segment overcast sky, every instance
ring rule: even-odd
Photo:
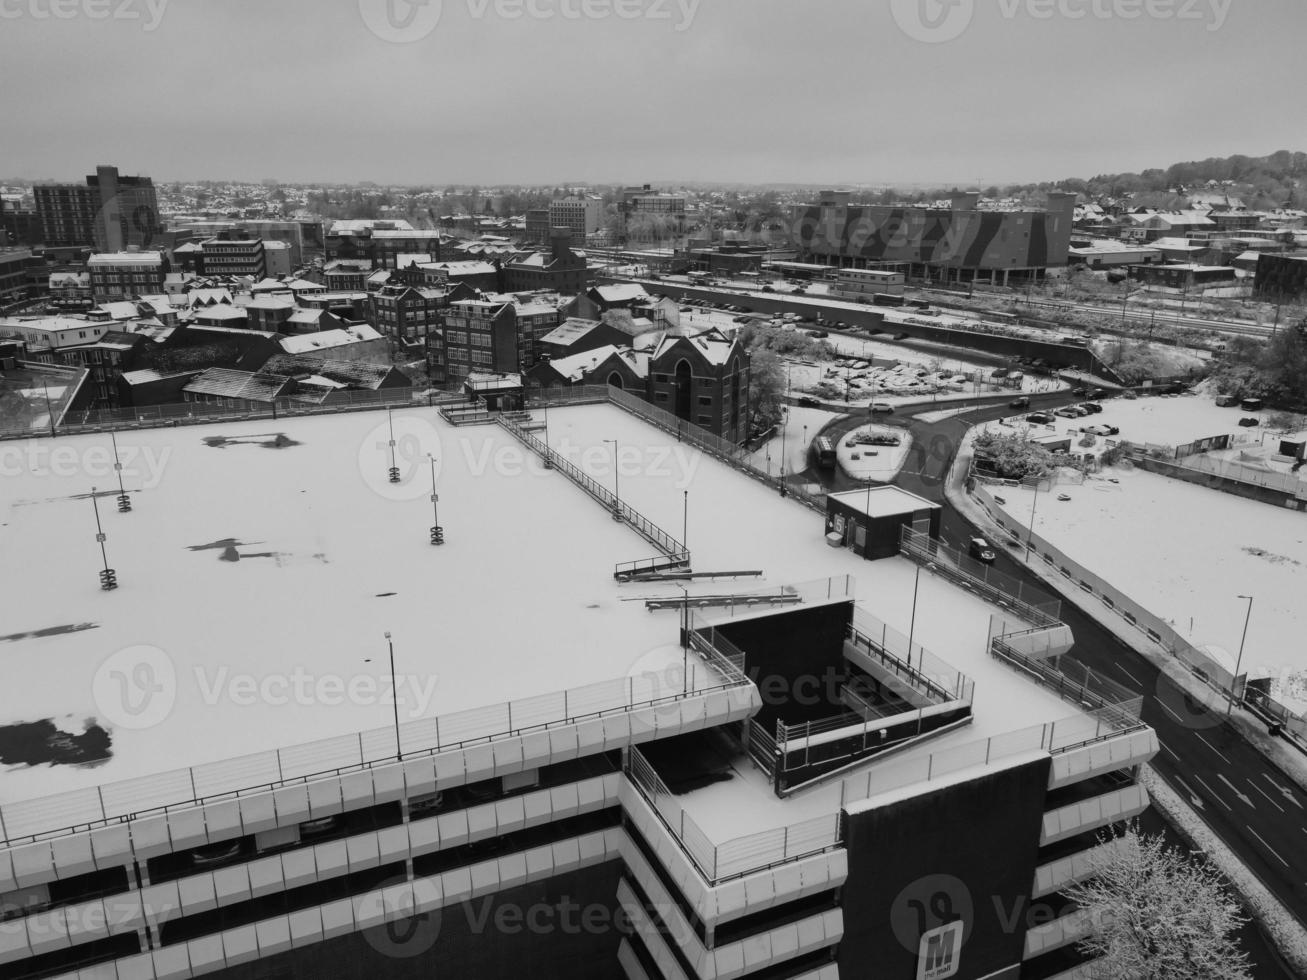
[[[0,0],[0,175],[80,180],[99,161],[160,180],[228,178],[449,184],[589,182],[1004,183],[1133,170],[1205,157],[1307,149],[1300,81],[1307,12],[1304,0],[801,0],[512,0],[432,0],[413,8],[404,0]]]

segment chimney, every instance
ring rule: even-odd
[[[571,237],[571,230],[565,226],[556,226],[551,228],[550,234],[551,256],[554,260],[564,257],[570,249]]]

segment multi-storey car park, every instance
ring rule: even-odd
[[[10,445],[0,548],[33,560],[8,564],[0,790],[0,973],[7,977],[505,976],[670,978],[1075,977],[1075,942],[1089,926],[1061,894],[1090,871],[1101,833],[1147,807],[1137,770],[1158,748],[1132,703],[1059,680],[1057,658],[1071,640],[1048,606],[984,589],[907,531],[929,568],[900,557],[871,561],[829,543],[821,516],[614,404],[587,404],[483,426],[451,426],[431,408],[118,432],[116,472],[108,433]],[[132,509],[119,510],[118,472]]]

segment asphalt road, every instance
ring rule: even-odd
[[[1144,696],[1142,719],[1156,730],[1162,748],[1152,763],[1157,772],[1194,807],[1209,826],[1301,921],[1307,922],[1307,794],[1227,723],[1224,716],[1192,701],[1139,653],[1082,611],[1079,596],[1062,596],[1062,619],[1072,630],[1076,641],[1069,654],[1090,668]],[[915,440],[895,484],[943,505],[941,535],[949,545],[962,548],[971,536],[982,533],[948,502],[944,492],[947,474],[961,437],[971,425],[1013,413],[1005,397],[984,399],[985,405],[959,417],[929,423],[912,417],[940,410],[940,404],[920,404],[875,421],[906,427]],[[1049,594],[1055,591],[1000,547],[995,568]],[[819,480],[835,490],[863,485],[840,474],[812,470],[795,480]],[[1032,396],[1032,408],[1053,407],[1079,400],[1064,392]],[[866,415],[840,418],[822,431],[840,435],[867,422]]]

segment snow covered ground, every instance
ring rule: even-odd
[[[1074,432],[1091,425],[1114,425],[1122,431],[1112,439],[1176,447],[1198,439],[1225,434],[1234,434],[1260,441],[1259,430],[1238,427],[1238,421],[1244,414],[1237,408],[1219,408],[1211,398],[1201,395],[1173,396],[1148,396],[1131,399],[1117,397],[1103,400],[1101,413],[1077,419],[1055,417],[1054,424],[1058,432]]]
[[[641,596],[681,594],[671,586],[616,585],[613,564],[654,554],[651,547],[497,427],[452,428],[426,408],[394,414],[398,485],[387,481],[390,435],[382,412],[122,433],[118,440],[134,511],[120,515],[104,490],[114,482],[107,435],[5,445],[29,453],[16,474],[6,463],[0,546],[12,559],[3,570],[5,682],[0,725],[49,719],[74,734],[92,718],[112,731],[112,758],[97,766],[11,766],[0,774],[0,802],[31,798],[392,724],[386,631],[393,634],[401,722],[627,676],[675,657],[676,614],[645,611]],[[853,576],[870,612],[904,634],[909,631],[916,569],[903,559],[869,562],[826,544],[821,517],[616,408],[602,405],[550,410],[550,444],[677,538],[688,503],[688,540],[697,570],[760,568],[763,580],[695,585],[691,592],[747,591],[838,575]],[[976,681],[976,732],[1005,731],[1067,716],[1069,706],[988,657],[986,639],[991,607],[944,581],[922,573],[914,639]],[[117,591],[101,592],[90,487],[97,486],[109,560],[121,583]],[[444,547],[429,545],[431,468],[434,453]],[[768,822],[794,822],[779,801]]]
[[[1035,532],[1169,623],[1192,644],[1224,649],[1232,667],[1240,642],[1247,605],[1239,594],[1254,596],[1243,666],[1253,676],[1268,674],[1286,679],[1299,672],[1298,697],[1307,699],[1307,646],[1300,642],[1307,624],[1301,597],[1307,592],[1307,515],[1134,469],[1108,469],[1079,487],[1063,485],[1037,496],[1027,488],[1001,488],[1006,510],[1020,526],[1028,526],[1033,505]],[[1055,497],[1064,492],[1072,499],[1062,502]]]

